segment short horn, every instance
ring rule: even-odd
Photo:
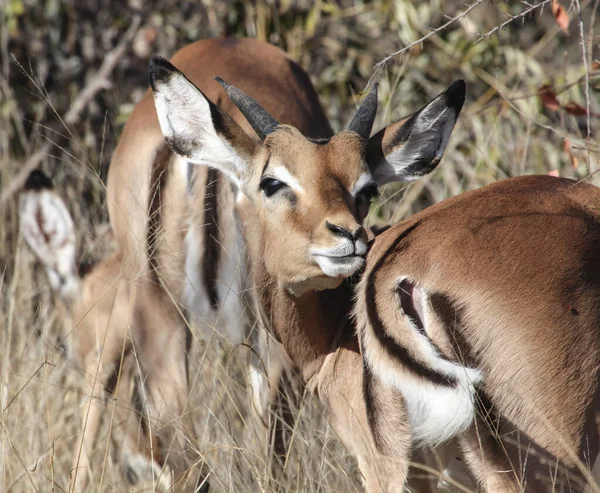
[[[214,78],[225,90],[233,102],[238,108],[250,124],[262,141],[266,136],[274,131],[279,124],[272,116],[253,99],[245,93],[236,87],[229,84],[219,77]]]
[[[357,111],[353,119],[348,128],[348,130],[356,132],[365,139],[369,139],[377,111],[378,99],[377,100],[378,87],[378,83],[374,83],[373,87]]]

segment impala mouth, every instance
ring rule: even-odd
[[[337,256],[314,253],[313,257],[325,275],[332,277],[349,277],[362,268],[365,262],[365,255],[360,255],[354,254],[341,256]]]
[[[365,259],[365,255],[354,254],[346,255],[331,255],[316,253],[313,254],[314,257],[321,257],[329,259],[338,260],[351,259],[358,258]]]

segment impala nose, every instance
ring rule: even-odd
[[[353,252],[345,255],[350,255],[365,256],[367,249],[366,234],[363,228],[359,225],[355,224],[355,228],[351,231],[350,228],[346,227],[326,221],[325,225],[328,230],[336,236],[349,240],[352,246]]]

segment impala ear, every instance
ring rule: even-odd
[[[29,246],[46,269],[49,280],[54,290],[65,299],[69,300],[77,295],[80,280],[77,271],[75,259],[76,241],[73,221],[63,201],[55,191],[49,178],[39,170],[34,170],[29,176],[25,184],[25,188],[20,197],[19,217],[22,234]]]
[[[395,181],[411,181],[431,172],[439,164],[465,99],[465,83],[461,79],[451,84],[448,89],[415,113],[384,128],[369,139],[366,158],[375,180],[380,185]]]
[[[150,61],[149,70],[150,80],[160,127],[167,142],[174,152],[194,164],[210,166],[220,170],[230,177],[239,186],[249,179],[250,164],[259,147],[229,115],[221,112],[201,91],[167,60],[155,55]]]

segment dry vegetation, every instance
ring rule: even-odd
[[[127,116],[147,86],[147,60],[153,52],[167,56],[190,41],[216,35],[254,36],[281,46],[309,72],[336,130],[344,127],[352,113],[357,93],[363,90],[377,61],[426,35],[429,39],[410,48],[379,70],[381,105],[377,125],[413,111],[458,77],[467,80],[469,97],[439,171],[415,185],[387,189],[371,220],[382,223],[398,220],[434,202],[502,178],[531,173],[551,173],[595,181],[600,156],[599,124],[600,104],[600,29],[594,29],[599,0],[561,0],[570,20],[565,33],[553,15],[550,1],[478,1],[466,17],[460,16],[469,6],[453,0],[336,0],[224,1],[4,0],[0,4],[0,388],[0,492],[63,491],[67,487],[71,453],[79,427],[78,412],[84,393],[81,376],[65,358],[59,338],[58,315],[48,281],[18,234],[17,195],[7,193],[22,168],[44,148],[39,164],[54,178],[77,223],[81,257],[88,262],[100,258],[112,247],[104,235],[106,216],[104,181],[110,156]],[[250,456],[239,444],[245,391],[227,352],[214,351],[215,343],[195,343],[190,360],[193,386],[189,410],[197,417],[198,447],[231,491],[253,491],[249,477],[263,478],[268,471],[265,457]],[[343,450],[313,397],[302,403],[284,490],[310,492],[361,491],[360,479],[354,462]],[[107,78],[111,85],[99,91],[66,126],[61,121],[78,95],[93,82],[98,68],[137,17],[141,26]],[[128,487],[109,451],[109,427],[120,423],[105,423],[95,455],[94,491],[125,491]],[[431,28],[447,23],[447,28],[432,33]],[[107,401],[109,415],[113,405],[128,405]]]

